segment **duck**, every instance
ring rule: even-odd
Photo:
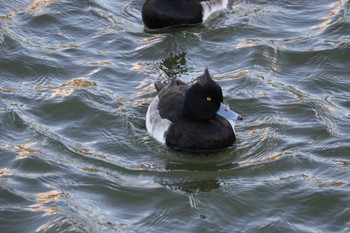
[[[151,29],[157,29],[191,25],[199,24],[206,20],[213,12],[224,9],[228,6],[228,0],[146,0],[142,8],[142,19],[146,28]]]
[[[203,74],[198,77],[195,82],[191,85],[184,82],[179,79],[173,79],[167,84],[156,82],[155,87],[157,94],[152,100],[147,110],[146,117],[146,127],[149,134],[159,142],[174,150],[194,152],[217,151],[223,150],[233,145],[236,141],[235,122],[243,119],[239,114],[231,110],[228,106],[223,103],[223,95],[221,87],[212,79],[207,68],[206,68]]]

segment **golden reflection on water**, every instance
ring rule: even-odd
[[[67,221],[67,219],[65,218],[60,218],[58,219],[53,220],[55,221],[50,221],[37,228],[35,232],[51,232],[50,229],[53,228],[58,225],[62,225],[63,223]],[[71,232],[73,231],[68,231]]]
[[[278,159],[284,156],[292,155],[295,153],[291,151],[284,151],[282,152],[276,153],[269,156],[266,156],[262,158],[254,159],[249,160],[241,162],[240,165],[243,166],[248,166],[260,164],[273,161]]]
[[[28,144],[18,145],[13,145],[13,148],[20,154],[15,158],[18,159],[23,159],[28,157],[34,154],[37,154],[42,153],[41,151],[35,148],[35,144],[37,143],[26,143]]]
[[[0,16],[0,19],[3,20],[12,20],[13,16],[17,14],[18,13],[27,13],[31,12],[35,15],[47,14],[45,13],[49,12],[44,8],[51,4],[57,2],[57,0],[34,0],[30,2],[30,4],[24,9],[14,9],[10,12],[6,14]]]
[[[46,203],[52,202],[58,200],[61,194],[61,193],[56,190],[53,190],[48,192],[35,194],[35,196],[37,203],[30,205],[26,208],[26,210],[34,212],[41,212],[45,213],[42,215],[47,216],[59,214],[59,208],[46,205]],[[45,224],[37,228],[42,230],[47,228]]]
[[[34,15],[39,15],[47,13],[47,9],[46,11],[45,7],[51,4],[56,2],[58,0],[33,0],[30,4],[27,9],[33,11],[34,13]]]
[[[129,68],[133,71],[137,71],[140,72],[144,70],[145,70],[145,69],[148,65],[147,63],[141,62],[136,62],[134,63],[133,63],[131,68]]]
[[[346,186],[347,184],[346,182],[342,181],[324,179],[317,177],[312,176],[308,174],[302,173],[298,174],[285,177],[282,177],[278,178],[278,181],[283,182],[288,182],[295,179],[301,180],[305,183],[304,187],[308,189],[311,188],[333,188]]]
[[[29,206],[28,205],[28,209],[31,211],[36,212],[43,212],[44,214],[44,216],[48,216],[52,215],[57,214],[59,213],[59,209],[56,207],[52,207],[46,206],[42,204],[34,204]]]
[[[83,167],[85,168],[80,168],[84,171],[90,173],[94,173],[98,172],[98,170],[93,168]]]
[[[7,168],[4,168],[0,169],[0,183],[5,183],[9,180],[6,178],[1,178],[1,176],[12,176],[15,172],[12,170]]]
[[[100,60],[102,61],[97,61],[84,63],[85,66],[110,66],[112,65],[111,61],[105,60]]]
[[[16,11],[15,10],[11,11],[11,12],[4,15],[1,15],[0,18],[2,20],[12,20],[12,18],[16,13]]]
[[[83,154],[89,156],[91,156],[95,153],[91,150],[86,148],[73,148],[73,149],[76,153]]]
[[[40,48],[46,49],[52,51],[56,51],[64,49],[79,49],[80,47],[80,46],[73,44],[61,44],[63,45],[59,45],[56,47],[45,47],[37,46]]]
[[[152,37],[148,37],[141,40],[139,42],[141,45],[139,47],[135,48],[135,52],[136,51],[140,50],[150,45],[160,41],[164,36],[163,37],[160,33],[159,35],[156,35]]]
[[[260,136],[260,140],[265,141],[267,137],[269,134],[270,130],[267,128],[261,128],[263,129],[251,130],[246,132],[247,137],[249,138],[254,137],[259,135]],[[262,120],[257,120],[253,122],[252,121],[252,125],[261,125],[266,123],[266,121]]]
[[[315,26],[314,29],[317,29],[317,33],[321,33],[329,28],[328,27],[332,25],[332,24],[338,20],[333,19],[338,16],[339,12],[343,9],[346,4],[347,4],[348,0],[339,0],[339,1],[332,3],[329,6],[329,8],[331,12],[327,15],[321,18],[322,19],[325,21],[320,24]]]
[[[260,42],[256,39],[245,38],[247,39],[243,39],[245,40],[241,42],[236,45],[236,49],[244,48],[248,47],[252,47],[258,44]]]
[[[0,176],[2,176],[6,175],[10,176],[14,174],[14,171],[7,168],[3,168],[1,169],[0,170]]]
[[[61,194],[60,192],[56,190],[54,190],[47,192],[43,193],[39,193],[35,195],[37,202],[41,203],[45,203],[53,201],[55,201],[59,198]]]
[[[11,93],[15,93],[15,94],[24,92],[20,89],[18,88],[0,88],[0,92]]]
[[[53,92],[51,96],[51,98],[64,96],[63,97],[71,95],[74,91],[78,89],[82,89],[92,87],[97,86],[97,83],[95,82],[88,81],[87,79],[83,78],[78,78],[71,80],[68,82],[56,87],[49,86],[47,87],[39,87],[39,89],[43,89],[43,90],[47,89],[52,91]]]
[[[314,31],[313,32],[317,34],[321,34],[326,30],[332,25],[341,21],[347,21],[350,14],[346,15],[346,11],[343,16],[339,15],[342,10],[346,7],[348,0],[339,0],[329,5],[330,12],[326,15],[319,19],[323,21],[321,23],[311,27]],[[289,38],[281,40],[269,39],[265,39],[247,38],[242,41],[236,45],[237,49],[241,48],[252,47],[260,45],[265,45],[267,44],[273,48],[281,47],[281,45],[289,43],[291,41],[296,41],[302,39],[306,39],[310,36],[308,35],[304,37]],[[324,43],[330,43],[339,44],[343,45],[348,43],[348,41],[344,42],[345,41],[339,41],[325,40]],[[311,51],[315,50],[315,48],[308,49]]]
[[[230,79],[234,79],[243,77],[247,75],[250,71],[248,70],[244,70],[238,73],[229,75],[224,78]]]

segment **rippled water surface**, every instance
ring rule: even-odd
[[[13,0],[0,2],[0,232],[250,232],[350,232],[350,2],[342,0],[279,1],[229,0],[229,8],[213,15],[202,25],[188,28],[159,31],[145,31],[141,19],[142,0]],[[156,94],[152,84],[157,80],[167,80],[176,77],[190,83],[207,68],[223,88],[225,102],[245,118],[235,126],[238,140],[233,147],[217,154],[205,155],[183,154],[167,149],[148,135],[145,128],[145,115],[149,103]]]

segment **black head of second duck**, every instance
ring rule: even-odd
[[[227,7],[228,0],[146,0],[143,6],[142,11],[142,18],[144,23],[147,28],[152,29],[156,29],[188,25],[198,24],[204,21],[209,15],[215,11],[223,9]]]
[[[203,75],[197,78],[197,81],[191,86],[179,80],[173,79],[168,85],[156,84],[156,88],[159,93],[152,101],[148,109],[146,116],[146,126],[149,133],[160,142],[165,144],[171,148],[178,150],[193,151],[214,151],[221,150],[232,145],[236,139],[234,125],[234,121],[243,119],[239,115],[231,110],[227,106],[223,104],[223,96],[221,87],[211,78],[207,69],[206,69]]]

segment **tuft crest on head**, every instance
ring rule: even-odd
[[[199,77],[198,78],[198,83],[204,86],[213,85],[213,84],[216,85],[215,81],[211,79],[208,68],[206,68],[203,74]]]
[[[204,72],[201,76],[197,78],[197,83],[208,91],[209,96],[211,97],[211,98],[216,96],[218,101],[222,102],[223,100],[221,87],[212,79],[209,73],[209,70],[206,68]],[[212,96],[209,95],[214,95]]]

